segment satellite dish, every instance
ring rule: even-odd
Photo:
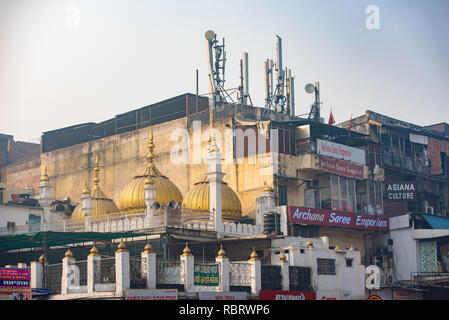
[[[215,35],[214,31],[210,30],[208,30],[207,32],[206,30],[205,37],[206,39],[210,41],[214,39],[216,35]]]
[[[315,89],[315,86],[311,83],[307,84],[305,87],[305,91],[308,93],[313,93]]]

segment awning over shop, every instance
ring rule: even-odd
[[[27,233],[6,235],[0,235],[0,252],[17,249],[40,247],[47,246],[45,247],[64,246],[70,244],[86,242],[110,240],[121,238],[132,238],[147,235],[142,233],[125,232],[111,233],[89,232],[31,232]]]
[[[449,218],[435,216],[422,214],[421,215],[426,221],[433,229],[449,229]]]

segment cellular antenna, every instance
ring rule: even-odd
[[[308,93],[315,93],[315,100],[313,104],[311,106],[310,112],[308,118],[320,122],[320,112],[321,106],[320,95],[319,82],[315,82],[315,84],[310,83],[305,86],[305,91]]]
[[[225,64],[226,60],[225,41],[224,37],[221,45],[218,44],[218,40],[216,40],[216,35],[214,31],[208,30],[205,34],[208,50],[208,64],[209,70],[208,74],[209,92],[209,108],[214,110],[217,104],[222,104],[227,102],[225,96],[226,93],[224,88],[225,76]]]

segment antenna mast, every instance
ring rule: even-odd
[[[206,39],[208,48],[208,62],[209,70],[208,74],[209,78],[208,82],[209,84],[209,105],[210,109],[215,109],[216,105],[226,103],[224,84],[225,80],[225,64],[226,60],[225,41],[224,37],[221,45],[218,44],[218,40],[216,38],[216,34],[212,30],[208,30],[205,34]]]

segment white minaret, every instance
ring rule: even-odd
[[[50,207],[53,200],[51,196],[51,185],[49,177],[48,177],[46,168],[44,165],[44,172],[41,177],[40,181],[39,190],[39,203],[43,210],[41,218],[41,224],[43,224],[49,221],[50,219],[51,211],[51,207]],[[45,231],[45,228],[41,228],[41,231]]]
[[[223,178],[225,174],[222,171],[222,159],[220,151],[214,140],[211,145],[211,138],[209,138],[209,143],[210,143],[208,156],[207,160],[208,160],[209,169],[206,175],[209,181],[210,195],[210,213],[214,213],[214,222],[215,230],[217,233],[217,237],[221,239],[224,228],[222,218],[222,200],[221,196],[222,184]]]

